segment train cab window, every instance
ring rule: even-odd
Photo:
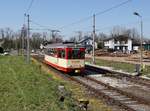
[[[78,59],[79,57],[79,49],[73,49],[72,52],[72,59]]]
[[[66,55],[68,55],[68,59],[84,59],[85,57],[85,51],[83,50],[78,49],[74,49],[72,50],[68,50],[68,54]]]
[[[80,51],[80,59],[84,59],[85,57],[85,51],[81,50]]]

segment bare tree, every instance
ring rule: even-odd
[[[69,39],[70,42],[77,42],[77,41],[75,36],[71,37]]]
[[[98,35],[99,41],[102,40],[106,39],[107,38],[109,37],[107,35],[103,33],[99,33]]]
[[[4,29],[0,29],[0,38],[4,39],[4,35],[5,37],[4,33]]]
[[[81,40],[83,36],[83,32],[82,31],[78,31],[76,32],[77,34],[77,40],[80,41]]]
[[[128,37],[135,38],[139,38],[139,34],[135,28],[129,29],[128,29],[124,27],[119,26],[115,26],[115,28],[114,26],[111,32],[110,31],[110,36],[113,37],[121,35],[124,35]]]
[[[34,49],[35,50],[40,48],[40,44],[42,43],[43,39],[41,36],[43,36],[39,33],[33,33],[31,39],[30,37],[31,49]]]

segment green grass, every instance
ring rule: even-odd
[[[97,60],[96,58],[96,64],[101,65],[107,66],[110,67],[115,67],[113,68],[118,70],[121,69],[128,72],[134,72],[135,68],[135,65],[126,63],[118,62],[111,61],[103,60]]]
[[[95,60],[97,65],[104,66],[112,67],[117,70],[121,70],[120,69],[126,72],[130,72],[131,73],[135,72],[135,64],[126,63],[122,62],[111,61],[107,60],[97,59]],[[145,69],[144,67],[142,74],[144,75],[148,75],[146,76],[150,77],[150,66],[145,66]],[[87,61],[89,62],[92,61],[88,59]]]
[[[58,96],[59,98],[57,87],[62,83],[60,82],[52,79],[52,77],[48,74],[45,73],[47,72],[40,71],[39,66],[32,63],[29,65],[25,63],[23,57],[15,56],[0,56],[0,111],[77,111],[77,107],[74,107],[73,99],[69,96],[66,97],[64,103],[60,102]]]

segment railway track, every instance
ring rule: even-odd
[[[94,79],[87,76],[82,77],[80,76],[72,76],[64,74],[61,72],[54,69],[50,67],[51,69],[52,70],[58,74],[62,77],[66,79],[75,81],[75,82],[79,83],[89,89],[89,91],[94,92],[94,95],[99,96],[103,98],[109,102],[110,102],[115,105],[119,106],[119,107],[128,111],[148,111],[150,110],[150,106],[147,104],[146,104],[147,102],[138,98],[134,97],[134,95],[132,95],[132,96],[116,88],[111,87],[110,85],[106,84]],[[37,57],[33,57],[36,59],[40,61],[41,63],[42,61],[42,59]]]
[[[126,94],[112,88],[111,88],[107,85],[94,80],[95,79],[89,79],[88,77],[84,77],[76,76],[72,78],[74,79],[74,80],[81,84],[85,86],[89,89],[96,93],[99,96],[101,96],[110,102],[121,107],[122,108],[129,111],[148,111],[150,110],[150,106],[148,105],[146,105],[134,99],[132,99],[134,98],[126,95]]]
[[[127,77],[112,77],[112,74],[101,74],[94,70],[90,71],[92,70],[86,69],[86,73],[88,78],[96,81],[97,82],[102,84],[106,86],[111,89],[118,91],[118,92],[123,94],[131,98],[132,98],[137,101],[140,101],[140,103],[144,103],[145,104],[150,105],[150,89],[149,87],[145,85],[145,87],[143,84],[132,82],[127,79],[125,78]],[[109,87],[108,85],[109,83]]]
[[[106,74],[106,72],[108,76],[116,78],[121,79],[125,78],[126,80],[137,84],[146,86],[150,88],[150,80],[145,79],[137,76],[128,75],[120,72],[116,72],[107,70],[100,68],[88,65],[86,65],[86,68],[96,72],[102,73]]]

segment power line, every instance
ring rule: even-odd
[[[95,16],[103,14],[112,10],[120,7],[128,3],[129,2],[133,1],[132,0],[129,0],[125,1],[121,3],[111,7],[111,8],[106,9],[100,12],[98,12],[94,15],[97,15]]]
[[[51,29],[46,26],[40,24],[32,20],[29,21],[36,25],[44,29],[34,28],[30,29],[32,30],[42,30],[55,31]]]
[[[89,16],[89,17],[82,19],[81,19],[78,21],[65,25],[61,27],[59,28],[61,29],[65,29],[63,28],[71,26],[77,24],[78,24],[85,21],[89,20],[94,16]]]
[[[129,2],[133,1],[132,0],[128,0],[126,1],[125,1],[121,3],[111,7],[102,11],[96,13],[95,15],[97,16],[103,14],[112,10],[120,7],[128,3]],[[91,16],[84,18],[72,23],[65,25],[59,28],[62,29],[66,27],[72,26],[73,25],[78,24],[82,22],[86,21],[92,18],[94,16]]]
[[[46,26],[44,26],[38,23],[33,21],[34,20],[31,20],[29,21],[36,25],[45,29],[30,29],[33,30],[47,30],[53,32],[61,32],[59,30],[55,29],[50,29]]]
[[[31,1],[27,9],[25,10],[24,15],[24,23],[25,25],[26,18],[28,14],[28,13],[30,10],[33,4],[34,0],[31,0]]]
[[[121,6],[126,4],[131,1],[133,0],[128,0],[126,1],[125,1],[116,5],[102,11],[96,13],[95,15],[97,16],[103,14],[112,10],[116,8],[122,7]],[[58,29],[65,29],[63,28],[71,26],[77,24],[78,24],[85,21],[92,19],[93,16],[89,16],[89,17],[84,18],[77,21],[63,26]],[[40,27],[47,28],[49,27],[45,26],[44,26],[38,23],[33,21],[34,20],[31,20],[29,21],[36,25]],[[32,0],[28,8],[28,12],[32,6],[34,0]],[[50,30],[51,30],[51,29],[50,28]]]
[[[39,31],[44,30],[51,31],[49,29],[45,29],[37,28],[30,28],[30,30],[38,30]]]
[[[36,25],[40,27],[49,29],[48,27],[40,24],[32,20],[29,21]],[[52,29],[50,29],[50,30],[51,30]]]
[[[34,0],[31,0],[31,1],[26,11],[24,12],[27,13],[28,13],[31,8],[33,4]]]

